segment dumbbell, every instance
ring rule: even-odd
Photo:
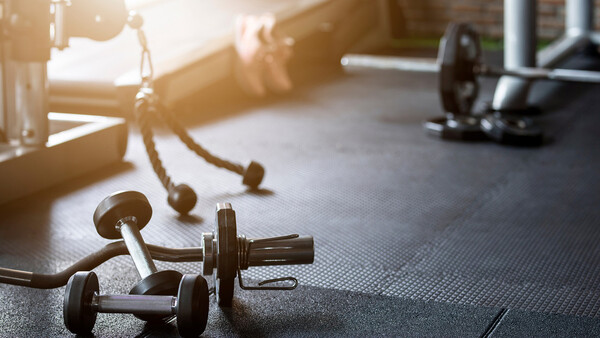
[[[483,122],[481,118],[474,115],[474,119],[462,118],[458,116],[470,116],[472,107],[479,93],[478,76],[496,77],[501,76],[512,76],[530,80],[551,80],[594,83],[600,83],[600,72],[594,71],[524,67],[509,69],[488,65],[482,62],[480,37],[471,25],[464,23],[450,23],[440,43],[437,60],[353,55],[345,55],[341,61],[344,66],[352,66],[422,72],[434,72],[439,74],[439,90],[443,108],[447,115],[441,118],[432,119],[425,123],[425,129],[431,134],[449,139],[474,140],[488,137],[500,142],[521,145],[538,145],[543,137],[541,129],[535,126],[530,119],[522,119],[504,114],[488,114],[484,119],[491,122],[477,130],[475,120]],[[503,135],[508,137],[498,137]]]
[[[209,300],[208,289],[206,281],[201,275],[185,274],[179,283],[177,297],[165,295],[160,296],[140,295],[100,295],[97,275],[93,272],[88,272],[77,272],[68,281],[65,293],[63,308],[64,322],[67,329],[73,333],[83,335],[91,332],[95,324],[97,313],[127,313],[139,316],[146,315],[163,317],[172,315],[176,315],[177,327],[180,335],[186,337],[195,337],[201,334],[206,328],[209,306]]]
[[[240,287],[245,290],[291,290],[297,286],[297,280],[292,277],[286,277],[263,281],[257,286],[248,286],[243,283],[241,271],[253,266],[311,264],[314,260],[314,242],[312,236],[300,236],[296,234],[267,238],[250,239],[243,235],[237,235],[236,215],[230,203],[218,203],[216,209],[214,231],[202,234],[203,274],[213,276],[218,305],[224,307],[231,307],[234,291],[234,282],[237,274]],[[290,281],[294,284],[287,286],[263,286],[267,283]]]
[[[196,247],[170,248],[153,245],[147,245],[148,250],[154,259],[171,262],[203,262],[203,274],[214,276],[220,306],[230,306],[233,295],[233,288],[236,272],[242,289],[249,290],[259,289],[282,290],[290,290],[295,288],[297,281],[294,277],[279,278],[261,282],[258,287],[243,285],[241,270],[246,270],[250,267],[276,265],[311,264],[314,260],[314,241],[312,236],[302,236],[295,234],[265,238],[247,238],[243,235],[237,235],[237,228],[235,212],[229,203],[218,203],[216,209],[214,231],[203,233],[200,241],[201,245]],[[128,253],[128,247],[124,241],[116,241],[74,263],[63,271],[52,274],[43,274],[27,271],[0,268],[0,283],[4,283],[44,289],[56,288],[65,285],[74,272],[90,270],[114,257]],[[130,217],[125,215],[135,215],[138,224],[147,224],[150,212],[143,194],[133,192],[111,194],[100,206],[95,214],[99,220],[103,217],[114,216],[108,224],[115,224],[118,219]],[[164,278],[170,283],[161,283],[148,277],[139,284],[154,285],[150,290],[164,289],[171,290],[172,283],[177,282],[178,272]],[[276,287],[263,285],[278,282],[294,282],[291,286]],[[111,238],[116,237],[111,228],[107,235],[102,230],[101,235]],[[116,205],[120,206],[120,214],[115,215],[116,211],[108,211]],[[156,270],[146,266],[144,276]],[[144,264],[151,261],[145,256],[139,259]],[[162,292],[173,296],[176,292],[168,291]],[[155,272],[156,276],[160,276],[166,272]],[[100,221],[94,223],[101,225],[106,222]],[[132,251],[145,251],[141,248]],[[144,207],[143,211],[139,210],[140,206]],[[96,227],[100,231],[103,227]],[[159,292],[148,292],[154,294]]]
[[[177,294],[179,283],[182,277],[180,272],[169,270],[158,271],[154,263],[140,232],[150,220],[152,213],[152,209],[147,199],[142,193],[134,191],[121,191],[110,195],[100,202],[94,213],[93,218],[98,234],[107,239],[115,239],[122,238],[136,267],[141,279],[131,290],[129,294],[140,295],[169,295],[173,296]],[[160,316],[141,314],[137,317],[148,321],[162,318]]]

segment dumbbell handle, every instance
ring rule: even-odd
[[[142,279],[158,271],[153,261],[149,251],[143,239],[136,223],[133,219],[126,218],[119,221],[116,227],[118,231],[120,231],[122,237],[133,260],[136,267]]]
[[[600,72],[596,71],[575,70],[567,69],[554,69],[525,67],[521,67],[509,69],[481,64],[477,64],[473,70],[475,75],[490,76],[513,76],[530,80],[550,80],[593,83],[600,83]],[[436,59],[428,58],[411,58],[387,56],[377,56],[367,55],[347,54],[342,58],[341,62],[343,66],[385,69],[404,71],[423,72],[438,73],[440,70],[440,66]]]
[[[143,295],[94,295],[91,304],[93,310],[100,313],[126,313],[143,315],[167,315],[176,314],[177,302],[177,297],[171,296]]]

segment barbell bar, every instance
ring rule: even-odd
[[[596,71],[577,70],[567,69],[555,69],[524,67],[518,67],[510,69],[484,64],[474,65],[473,73],[480,76],[492,77],[507,76],[513,76],[529,80],[546,80],[595,83],[600,83],[600,72]],[[348,67],[359,67],[389,70],[406,71],[424,73],[440,73],[440,65],[437,59],[388,56],[365,55],[355,54],[345,54],[341,60],[341,65]]]

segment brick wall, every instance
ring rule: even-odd
[[[397,10],[394,21],[393,28],[397,35],[408,37],[438,37],[442,35],[449,21],[462,21],[474,23],[482,36],[493,38],[501,38],[503,33],[503,0],[391,0],[391,10]],[[544,39],[553,39],[561,35],[564,28],[565,0],[538,0],[538,35]],[[595,16],[596,29],[600,29],[600,0],[595,0],[596,5]]]

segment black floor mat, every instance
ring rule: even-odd
[[[211,151],[232,159],[257,159],[268,169],[261,193],[247,192],[236,175],[206,165],[170,136],[160,135],[157,141],[164,160],[177,183],[186,182],[198,192],[199,200],[190,217],[180,218],[166,206],[166,197],[146,158],[139,135],[132,136],[125,162],[0,208],[0,266],[53,273],[108,242],[97,235],[91,221],[94,208],[108,193],[131,188],[147,195],[154,208],[154,217],[142,233],[148,243],[174,247],[199,246],[201,233],[212,229],[216,202],[230,201],[237,213],[238,231],[252,237],[297,233],[315,235],[315,264],[282,268],[251,268],[245,275],[253,280],[289,275],[296,276],[304,287],[289,294],[240,294],[238,311],[244,319],[231,324],[224,314],[211,314],[212,331],[206,334],[343,335],[397,334],[436,335],[436,324],[451,336],[481,335],[501,309],[535,311],[600,318],[600,158],[600,141],[596,130],[600,120],[598,87],[588,85],[539,83],[533,88],[532,99],[548,112],[538,119],[549,133],[549,143],[536,149],[506,147],[486,142],[474,144],[442,141],[425,135],[420,124],[426,119],[440,114],[435,75],[364,70],[353,70],[344,75],[333,75],[312,86],[301,88],[289,97],[244,110],[244,114],[190,129],[193,135]],[[0,285],[2,335],[64,335],[60,300],[63,290],[32,290]],[[103,291],[126,292],[138,280],[129,259],[122,257],[105,264],[98,271]],[[146,329],[135,319],[119,322],[124,315],[102,316],[97,335],[160,334],[164,328]],[[200,263],[175,265],[184,272],[200,272]],[[422,307],[410,317],[402,307],[417,302]],[[440,308],[439,321],[426,313],[427,304]],[[484,81],[482,99],[489,98],[494,81]],[[573,319],[574,326],[581,320],[594,328],[597,319]],[[422,326],[401,321],[423,317]],[[443,302],[483,307],[449,306]],[[589,65],[589,60],[577,58],[574,62]],[[478,329],[469,332],[472,319]],[[158,263],[160,269],[174,264]]]

